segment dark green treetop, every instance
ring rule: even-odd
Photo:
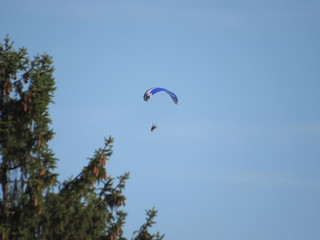
[[[48,54],[39,55],[30,60],[27,50],[23,47],[17,50],[13,49],[13,42],[7,37],[0,45],[0,186],[0,234],[2,239],[79,239],[124,240],[123,233],[123,228],[127,214],[123,209],[126,199],[123,193],[129,174],[125,173],[116,179],[108,175],[106,171],[106,164],[112,154],[113,137],[106,138],[104,146],[96,151],[88,163],[77,176],[61,183],[58,182],[58,174],[54,172],[57,160],[48,144],[55,134],[50,127],[51,120],[48,107],[52,100],[55,89],[54,71],[52,59]],[[154,223],[154,218],[157,212],[154,208],[147,211],[146,223],[137,231],[133,235],[132,240],[159,240],[164,238],[159,233],[151,234],[147,231]]]

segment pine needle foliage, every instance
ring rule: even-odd
[[[125,173],[115,179],[107,174],[106,165],[112,154],[113,137],[105,138],[104,146],[96,151],[90,161],[75,178],[71,178],[61,183],[58,182],[58,175],[55,171],[57,160],[49,146],[49,141],[54,137],[54,132],[50,127],[51,121],[49,113],[49,106],[52,101],[55,88],[54,71],[52,58],[46,54],[36,56],[30,59],[26,48],[14,49],[12,41],[7,37],[0,45],[0,186],[0,239],[18,239],[25,240],[34,239],[49,240],[54,239],[69,240],[73,239],[84,240],[125,240],[123,229],[127,214],[124,210],[126,199],[123,192],[130,173]],[[146,223],[138,231],[133,234],[132,240],[159,240],[164,238],[159,233],[151,234],[147,231],[155,222],[156,211],[152,209],[147,211]]]

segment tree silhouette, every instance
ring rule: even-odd
[[[55,89],[55,82],[53,74],[52,58],[46,54],[36,56],[30,61],[26,47],[15,50],[8,36],[0,46],[0,185],[0,231],[2,239],[93,239],[124,240],[123,233],[123,228],[127,214],[123,209],[126,199],[123,193],[126,181],[130,177],[128,172],[114,179],[106,173],[106,165],[112,154],[113,137],[105,138],[104,146],[96,151],[90,161],[75,178],[71,178],[61,183],[58,182],[58,174],[54,172],[57,160],[48,144],[55,134],[50,127],[51,120],[48,107],[52,100]],[[151,234],[147,231],[154,223],[154,218],[157,212],[154,208],[147,211],[146,223],[137,231],[133,235],[132,240],[162,240],[165,235]]]

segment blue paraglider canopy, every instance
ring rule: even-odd
[[[157,88],[152,88],[146,91],[144,95],[144,100],[147,101],[152,97],[155,93],[163,91],[167,93],[172,99],[175,104],[178,104],[178,97],[172,92],[164,88],[159,88],[159,87]]]

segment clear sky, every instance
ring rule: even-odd
[[[318,0],[155,0],[54,0],[0,0],[0,35],[2,42],[8,33],[16,48],[26,46],[31,56],[45,52],[54,57],[56,86],[55,103],[51,108],[52,126],[56,134],[51,146],[59,161],[57,171],[61,181],[78,174],[97,148],[103,146],[103,138],[111,135],[115,138],[114,153],[108,165],[108,173],[114,177],[129,171],[131,175],[126,188],[128,218],[126,226],[127,238],[144,222],[145,210],[154,207],[159,210],[156,227],[152,229],[166,234],[166,239],[173,240],[215,239],[222,240],[320,240],[320,8]],[[181,101],[176,106],[166,94],[160,93],[147,103],[143,101],[143,93],[150,87],[165,87],[176,93]],[[151,122],[156,122],[159,128],[154,134],[150,132]]]

